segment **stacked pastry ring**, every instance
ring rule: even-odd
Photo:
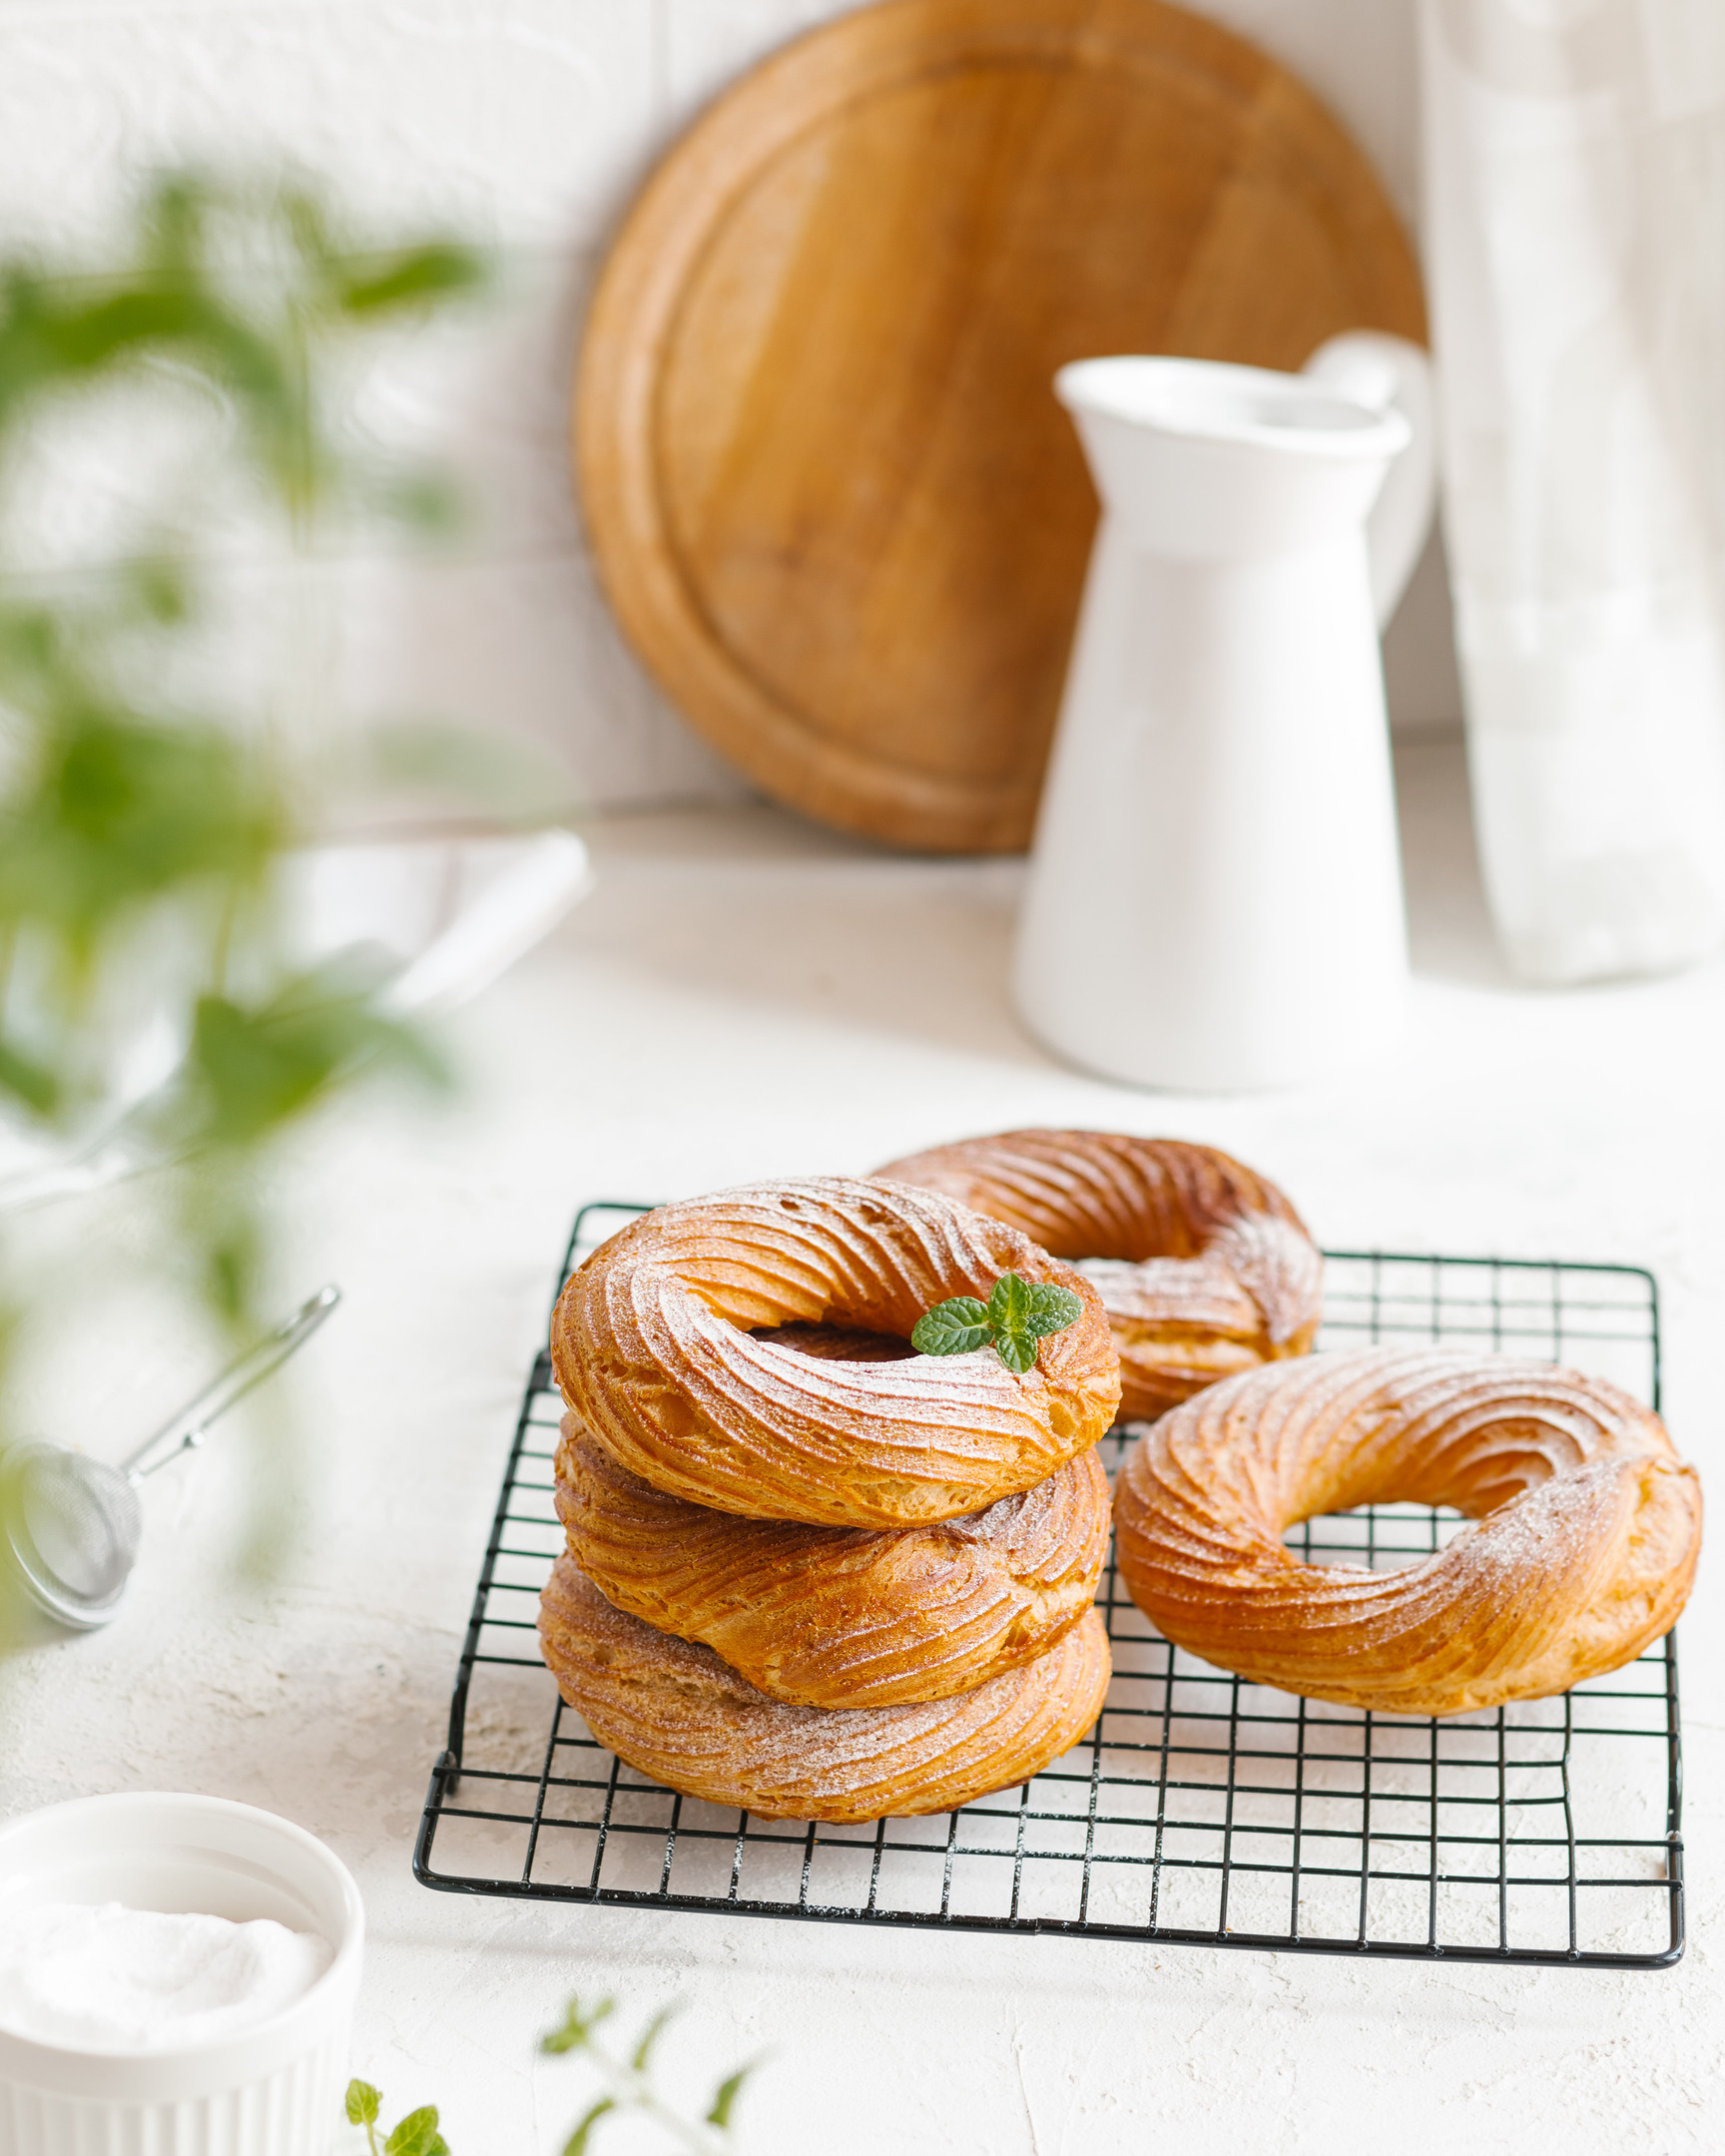
[[[570,1410],[557,1460],[558,1506],[570,1543],[541,1601],[540,1641],[565,1698],[620,1757],[684,1793],[771,1816],[848,1821],[942,1811],[1023,1780],[1070,1747],[1097,1716],[1110,1671],[1105,1631],[1091,1601],[1107,1546],[1108,1494],[1093,1447],[1114,1419],[1120,1380],[1107,1319],[1096,1290],[1013,1228],[925,1191],[824,1178],[778,1183],[660,1209],[623,1230],[570,1278],[553,1321],[553,1361]],[[933,1359],[908,1348],[917,1319],[951,1297],[985,1298],[1004,1273],[1068,1288],[1081,1306],[1077,1322],[1038,1341],[1034,1365],[1017,1375],[989,1348]]]
[[[1113,1328],[1123,1375],[1122,1415],[1129,1419],[1152,1418],[1223,1376],[1309,1351],[1320,1320],[1322,1259],[1291,1203],[1274,1185],[1223,1152],[1200,1145],[1089,1131],[1031,1129],[968,1140],[893,1161],[877,1177],[927,1188],[1017,1228],[1055,1256],[1075,1262],[1099,1291]]]

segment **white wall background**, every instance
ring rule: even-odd
[[[463,718],[524,736],[556,759],[548,790],[604,807],[737,797],[744,789],[668,709],[620,641],[593,581],[568,480],[567,391],[583,299],[608,237],[649,165],[706,98],[790,34],[848,11],[845,0],[0,0],[0,247],[53,242],[99,255],[133,171],[184,157],[267,162],[283,155],[329,177],[360,221],[386,234],[440,222],[490,242],[503,264],[503,303],[481,318],[401,341],[357,388],[355,423],[445,458],[466,480],[475,510],[469,530],[433,560],[370,545],[320,567],[310,608],[288,569],[224,536],[210,542],[217,569],[248,602],[249,656],[306,645],[305,620],[319,620],[326,649],[311,700],[333,713]],[[1202,11],[1257,39],[1306,77],[1356,132],[1412,224],[1418,164],[1414,0],[1202,0]],[[1390,637],[1389,672],[1398,725],[1445,723],[1457,710],[1441,562],[1433,550]],[[95,497],[122,480],[97,468],[80,472],[79,489]]]

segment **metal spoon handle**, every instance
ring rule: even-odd
[[[121,1463],[121,1471],[135,1484],[187,1450],[200,1445],[209,1426],[279,1366],[311,1336],[340,1301],[340,1288],[330,1283],[305,1302],[285,1324],[246,1351]]]

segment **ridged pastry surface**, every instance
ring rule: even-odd
[[[1405,1714],[1449,1715],[1552,1694],[1629,1661],[1676,1621],[1693,1579],[1700,1541],[1701,1489],[1654,1413],[1610,1383],[1528,1360],[1400,1347],[1322,1355],[1264,1368],[1220,1383],[1160,1419],[1135,1444],[1116,1486],[1117,1563],[1134,1600],[1168,1638],[1206,1660],[1272,1687],[1350,1706]],[[1456,1507],[1470,1518],[1440,1553],[1391,1573],[1304,1563],[1282,1544],[1286,1527],[1317,1514],[1396,1500]]]
[[[923,1703],[968,1691],[1039,1656],[1090,1607],[1106,1554],[1112,1511],[1106,1475],[1093,1448],[1030,1490],[1001,1498],[985,1510],[937,1524],[884,1531],[745,1519],[663,1493],[622,1467],[569,1415],[556,1459],[556,1503],[574,1561],[613,1604],[663,1631],[704,1643],[766,1695],[782,1702],[828,1708]]]
[[[1036,1485],[1102,1436],[1119,1400],[1118,1360],[1098,1291],[1015,1230],[928,1192],[835,1178],[778,1182],[657,1209],[604,1244],[567,1282],[552,1323],[552,1359],[566,1399],[616,1460],[660,1490],[748,1517],[884,1527],[954,1518]],[[1084,1307],[1074,1326],[1039,1342],[1035,1367],[1015,1376],[989,1348],[948,1357],[834,1359],[771,1337],[782,1326],[840,1327],[906,1342],[919,1316],[954,1295],[984,1298],[1003,1272],[1069,1287]]]
[[[932,1703],[832,1711],[771,1701],[709,1649],[662,1633],[611,1605],[566,1553],[558,1561],[540,1601],[539,1640],[564,1700],[581,1714],[595,1737],[644,1774],[686,1795],[767,1817],[849,1823],[950,1811],[992,1792],[1016,1786],[1071,1748],[1099,1714],[1110,1671],[1106,1630],[1094,1608],[1035,1661],[954,1698]]]
[[[1113,1327],[1122,1369],[1124,1418],[1151,1418],[1224,1375],[1309,1351],[1321,1318],[1322,1260],[1293,1207],[1276,1186],[1216,1148],[1092,1131],[1029,1129],[964,1141],[897,1160],[876,1172],[880,1179],[928,1188],[1016,1227],[1054,1256],[1074,1261],[1099,1291]]]

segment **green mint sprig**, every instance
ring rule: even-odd
[[[567,2001],[562,2022],[539,2038],[539,2052],[552,2056],[582,2052],[605,2088],[578,2121],[562,2148],[560,2156],[590,2156],[594,2132],[607,2117],[632,2113],[654,2124],[688,2156],[734,2156],[736,2145],[733,2111],[740,2093],[755,2067],[752,2061],[721,2081],[704,2116],[696,2121],[675,2110],[660,2093],[653,2078],[654,2050],[677,2008],[669,2005],[653,2015],[626,2059],[608,2050],[595,2033],[613,2011],[615,2001],[604,1996],[585,2009],[577,1996]],[[378,2122],[383,2098],[375,2087],[356,2079],[349,2082],[344,2106],[348,2123],[364,2128],[369,2156],[451,2156],[439,2129],[437,2108],[428,2105],[409,2114],[380,2142]]]
[[[668,2005],[653,2016],[626,2063],[606,2049],[596,2038],[595,2029],[613,2010],[614,2001],[606,1996],[584,2011],[577,1997],[568,1999],[562,2024],[543,2035],[538,2048],[550,2056],[583,2051],[607,2087],[579,2121],[560,2156],[586,2156],[593,2130],[607,2113],[632,2111],[649,2119],[692,2156],[725,2156],[733,2148],[732,2111],[738,2095],[753,2068],[747,2064],[718,2085],[710,2109],[698,2123],[669,2108],[653,2083],[651,2069],[654,2047],[677,2008]]]
[[[439,2115],[435,2106],[423,2106],[404,2117],[380,2143],[377,2124],[382,2104],[381,2094],[375,2087],[359,2079],[350,2080],[345,2094],[345,2113],[348,2123],[364,2127],[370,2156],[450,2156],[448,2145],[439,2131]]]
[[[1010,1270],[997,1279],[986,1305],[972,1297],[951,1297],[919,1318],[911,1334],[912,1346],[921,1353],[935,1355],[961,1354],[991,1344],[1005,1367],[1021,1375],[1034,1366],[1038,1340],[1069,1329],[1082,1315],[1083,1306],[1077,1294],[1051,1283],[1030,1283]]]

